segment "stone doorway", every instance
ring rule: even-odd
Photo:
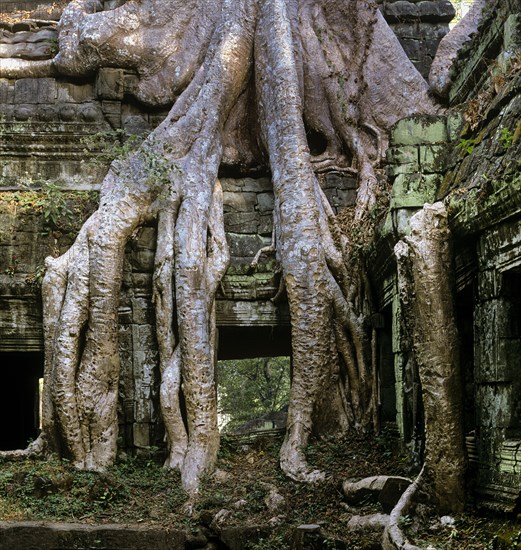
[[[395,363],[393,347],[393,325],[392,306],[388,305],[382,312],[381,319],[382,326],[379,331],[378,346],[378,373],[380,386],[379,390],[380,394],[380,422],[383,424],[396,424],[397,413]]]
[[[22,449],[26,447],[29,441],[36,439],[39,433],[40,413],[40,380],[43,376],[44,358],[43,353],[29,352],[9,352],[0,354],[0,369],[2,381],[0,385],[0,450],[7,450]]]
[[[220,430],[230,434],[249,434],[253,432],[261,432],[266,433],[272,430],[282,430],[286,423],[291,373],[291,335],[289,326],[233,327],[219,327],[219,338],[217,372],[219,423]]]

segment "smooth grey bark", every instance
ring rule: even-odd
[[[477,30],[484,10],[487,6],[491,4],[491,0],[475,0],[466,15],[457,23],[453,30],[444,37],[441,41],[429,72],[429,82],[434,93],[441,97],[446,97],[452,83],[452,77],[451,70],[459,52],[463,46]]]
[[[22,59],[10,58],[2,58],[0,65],[0,78],[7,78],[11,79],[22,78],[38,78],[55,76],[57,73],[54,68],[51,60],[37,60],[31,61]]]
[[[463,511],[465,497],[464,479],[465,461],[463,430],[461,421],[463,409],[457,328],[454,313],[452,280],[450,276],[452,259],[451,240],[446,209],[442,203],[425,204],[410,220],[411,234],[395,245],[395,254],[397,259],[399,284],[410,297],[409,307],[412,341],[422,389],[425,429],[424,487],[434,500],[437,508],[442,513]]]
[[[222,194],[217,176],[220,163],[269,163],[275,196],[274,245],[282,266],[292,321],[293,376],[286,437],[281,450],[281,468],[295,480],[316,481],[325,475],[307,464],[304,451],[312,430],[370,429],[376,418],[374,332],[367,321],[372,309],[370,286],[361,263],[320,188],[315,173],[333,168],[358,174],[359,184],[353,223],[364,221],[379,195],[378,167],[384,156],[390,125],[410,114],[437,112],[426,83],[413,67],[373,2],[322,0],[207,0],[202,10],[199,0],[129,0],[111,11],[100,11],[96,0],[72,0],[59,23],[59,50],[52,69],[68,75],[86,75],[105,65],[129,68],[138,74],[137,99],[152,105],[174,104],[168,116],[133,154],[112,164],[102,184],[99,210],[87,221],[70,250],[61,258],[49,259],[43,286],[46,348],[44,430],[38,445],[71,457],[78,468],[105,469],[116,455],[116,406],[119,371],[117,316],[125,243],[138,226],[157,219],[158,233],[154,277],[154,292],[161,377],[161,408],[170,452],[165,466],[180,468],[185,489],[196,492],[201,474],[212,469],[219,445],[214,374],[215,348],[215,292],[229,261],[223,223]],[[313,158],[306,139],[308,129],[321,133],[328,143],[324,153]],[[180,409],[181,386],[186,406],[186,423]],[[176,315],[178,336],[171,325]],[[247,113],[254,105],[256,116]]]
[[[389,521],[384,531],[382,542],[382,546],[383,550],[421,550],[417,546],[410,543],[404,534],[400,526],[400,519],[408,515],[414,507],[415,501],[414,499],[420,488],[424,482],[424,474],[425,466],[411,485],[407,488],[391,513],[389,517]]]

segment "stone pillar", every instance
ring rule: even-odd
[[[476,305],[475,322],[476,335],[475,339],[476,423],[476,438],[479,464],[478,468],[477,491],[483,505],[494,510],[512,512],[520,493],[521,481],[521,301],[519,295],[519,285],[521,281],[521,272],[518,266],[507,269],[517,254],[517,264],[521,263],[519,247],[512,247],[511,235],[520,229],[502,227],[483,236],[478,247],[480,266],[478,277],[478,300]]]
[[[389,179],[392,184],[390,212],[383,231],[392,233],[394,239],[400,239],[410,233],[409,220],[426,203],[435,201],[438,187],[442,181],[443,158],[448,138],[447,122],[445,117],[421,116],[404,119],[398,122],[391,131],[390,144],[387,154]],[[421,436],[422,418],[420,387],[417,370],[412,352],[412,335],[407,333],[408,322],[407,313],[403,310],[401,301],[408,298],[400,295],[398,289],[393,300],[393,349],[395,365],[395,379],[397,415],[396,420],[400,435],[404,443],[410,444],[413,454],[419,458],[422,444]]]

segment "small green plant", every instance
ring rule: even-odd
[[[5,517],[15,518],[28,517],[35,519],[49,519],[73,521],[77,519],[99,518],[100,514],[107,514],[116,520],[133,522],[140,521],[148,517],[153,506],[159,506],[167,513],[176,512],[186,499],[177,472],[165,471],[158,463],[148,468],[143,464],[141,458],[131,458],[112,467],[105,473],[101,474],[95,472],[77,471],[66,461],[47,460],[12,463],[0,461],[0,507]]]
[[[248,509],[255,512],[259,512],[266,508],[265,507],[264,501],[267,495],[267,489],[262,483],[257,482],[252,484],[248,487],[248,491],[246,499],[248,503]]]
[[[74,217],[72,210],[69,208],[63,192],[59,185],[45,180],[42,184],[42,195],[41,204],[43,219],[43,229],[42,233],[45,235],[49,234],[53,229],[59,228],[71,223]]]
[[[268,538],[261,538],[256,542],[251,542],[246,544],[245,548],[248,550],[282,550],[288,548],[288,544],[283,534],[273,534]]]
[[[411,517],[409,515],[400,516],[399,520],[400,527],[405,528],[409,527],[411,526],[413,521]]]
[[[49,54],[54,57],[58,53],[59,49],[58,39],[56,38],[52,38],[48,40],[49,52]]]
[[[147,133],[140,135],[128,135],[122,128],[117,130],[108,132],[101,132],[83,137],[81,142],[84,146],[84,152],[94,157],[92,161],[96,164],[106,164],[116,159],[122,158],[135,151],[146,137]]]
[[[517,533],[512,536],[510,543],[509,550],[518,550],[521,546],[521,531],[520,529]]]
[[[474,148],[477,143],[477,140],[473,138],[465,139],[466,138],[461,138],[459,142],[456,146],[456,148],[460,150],[469,155],[473,153]]]
[[[58,184],[52,181],[40,179],[39,175],[35,178],[27,176],[19,182],[21,187],[18,191],[2,193],[1,202],[9,207],[15,218],[20,214],[34,214],[38,216],[42,236],[52,235],[56,238],[65,233],[76,233],[80,228],[82,223],[95,208],[98,201],[98,194],[94,191],[66,191]],[[40,266],[28,282],[38,284],[43,274],[43,266]]]
[[[4,273],[10,277],[14,277],[18,267],[19,262],[16,255],[13,255],[10,264],[5,268]]]
[[[514,140],[514,133],[512,132],[507,128],[503,128],[500,133],[499,139],[505,149],[509,149],[512,145]]]
[[[92,156],[91,163],[104,165],[124,158],[140,149],[139,153],[143,168],[147,174],[147,183],[152,182],[165,190],[165,197],[170,198],[169,189],[172,173],[181,174],[182,170],[178,165],[167,160],[162,153],[167,154],[172,152],[172,147],[168,145],[164,146],[156,141],[148,132],[138,135],[128,134],[122,129],[110,132],[102,132],[83,138],[82,142],[85,147],[84,152]],[[117,174],[122,165],[115,163],[111,166]]]
[[[501,531],[493,535],[493,537],[489,539],[485,547],[486,550],[519,550],[521,547],[521,530],[512,533],[512,531],[508,532],[504,532],[504,529],[501,529]]]
[[[27,274],[25,280],[28,285],[35,287],[40,287],[42,283],[43,278],[45,274],[46,268],[44,264],[38,264],[34,272]]]

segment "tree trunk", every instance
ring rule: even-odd
[[[376,425],[375,334],[368,320],[372,311],[371,288],[355,242],[344,234],[314,172],[333,169],[358,174],[359,187],[350,223],[364,225],[369,240],[374,230],[369,215],[381,192],[377,166],[383,159],[390,125],[406,115],[437,112],[426,84],[406,56],[373,2],[301,0],[206,0],[203,9],[197,0],[129,0],[111,11],[99,11],[95,0],[72,0],[64,12],[59,27],[59,50],[51,70],[82,76],[104,66],[117,66],[137,72],[136,98],[154,106],[174,103],[170,113],[134,153],[113,163],[102,185],[99,210],[88,220],[68,253],[49,261],[43,287],[46,349],[44,431],[40,443],[71,457],[78,468],[104,469],[116,459],[116,410],[119,369],[117,314],[125,243],[138,226],[157,219],[158,231],[154,278],[154,296],[161,378],[161,407],[170,452],[165,466],[180,468],[185,489],[196,492],[201,475],[213,467],[219,444],[214,373],[215,353],[215,292],[229,261],[223,223],[222,194],[217,177],[220,164],[270,166],[275,197],[274,241],[288,295],[292,328],[293,370],[287,433],[281,451],[281,468],[294,479],[312,481],[324,478],[306,462],[304,451],[312,430],[370,429]],[[311,131],[323,136],[326,151],[312,155],[305,135]],[[181,387],[187,410],[181,415]]]
[[[463,416],[462,403],[461,376],[459,364],[458,333],[454,315],[453,293],[451,240],[446,211],[442,203],[428,204],[411,218],[411,235],[398,243],[395,248],[400,285],[406,287],[411,298],[411,318],[413,347],[417,362],[422,390],[425,424],[425,468],[423,486],[434,497],[437,509],[442,513],[462,511],[464,506],[464,471],[465,463],[462,421]]]

